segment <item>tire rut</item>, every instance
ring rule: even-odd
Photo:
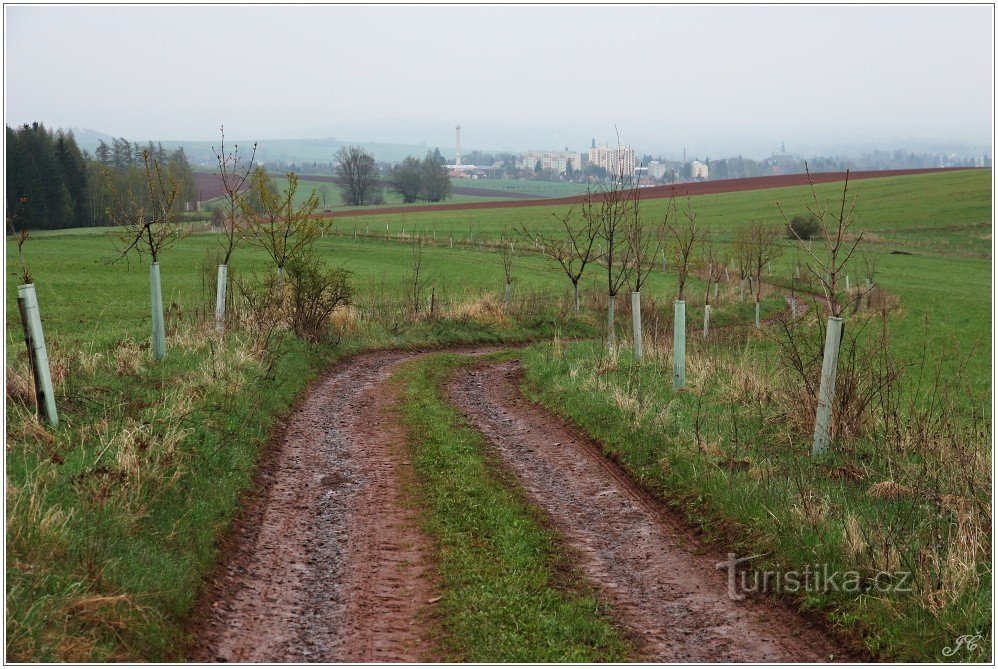
[[[433,650],[425,632],[428,601],[433,595],[432,542],[419,531],[417,512],[404,503],[406,434],[394,414],[398,391],[388,382],[395,367],[424,353],[392,351],[360,354],[334,366],[311,390],[301,406],[286,420],[286,430],[261,467],[260,493],[233,529],[232,545],[209,591],[198,641],[191,658],[198,661],[277,662],[312,661],[367,662],[418,661]],[[485,353],[496,349],[457,349],[463,353]]]
[[[645,660],[663,662],[824,662],[849,658],[840,645],[784,604],[765,598],[735,602],[728,597],[726,575],[714,566],[726,557],[704,549],[682,523],[674,520],[662,504],[639,489],[618,467],[603,457],[597,445],[561,420],[526,400],[520,391],[518,361],[472,367],[456,374],[447,387],[450,399],[497,450],[503,462],[515,473],[531,501],[549,517],[553,526],[578,557],[579,567],[612,603],[616,616],[634,635]]]

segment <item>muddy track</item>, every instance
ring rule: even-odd
[[[473,367],[457,374],[448,386],[449,397],[490,441],[505,464],[515,473],[531,500],[546,514],[569,548],[577,555],[580,568],[613,605],[616,617],[636,635],[644,660],[664,662],[816,662],[847,658],[840,646],[814,625],[779,602],[768,600],[734,602],[727,595],[727,575],[714,566],[726,557],[708,550],[658,502],[641,491],[622,471],[602,456],[597,445],[567,424],[524,399],[519,389],[520,373],[517,361]]]
[[[206,597],[204,619],[199,626],[199,642],[191,654],[192,660],[253,662],[270,661],[414,661],[424,658],[431,648],[424,630],[433,591],[430,542],[419,530],[415,511],[405,503],[405,434],[395,415],[396,391],[388,381],[395,367],[422,354],[391,351],[362,354],[334,366],[313,388],[305,400],[286,422],[287,428],[262,468],[259,495],[237,524],[225,561]],[[495,348],[459,349],[465,353],[486,353]]]

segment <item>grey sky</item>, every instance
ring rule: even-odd
[[[52,126],[86,127],[133,139],[213,139],[223,121],[230,136],[244,139],[331,135],[344,139],[451,144],[454,123],[461,122],[468,147],[587,146],[591,137],[610,139],[616,123],[622,140],[649,151],[679,151],[684,145],[701,154],[761,154],[785,142],[798,149],[871,141],[892,149],[892,142],[933,139],[991,145],[993,82],[993,12],[991,7],[231,7],[7,7],[5,13],[6,123],[40,120]]]

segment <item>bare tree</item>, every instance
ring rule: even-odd
[[[418,318],[422,304],[422,297],[429,282],[423,267],[423,240],[421,236],[415,235],[412,240],[411,251],[411,260],[410,271],[405,281],[406,301],[411,310],[412,318]]]
[[[721,256],[709,229],[704,232],[703,253],[706,264],[706,277],[704,299],[704,315],[703,338],[707,339],[709,332],[711,312],[713,307],[712,298],[716,301],[718,295],[719,285],[724,269],[725,261]]]
[[[772,261],[782,256],[784,250],[780,243],[780,239],[784,232],[781,226],[760,221],[750,221],[738,230],[734,243],[738,255],[746,264],[750,278],[752,282],[751,286],[755,304],[755,325],[758,329],[761,325],[760,316],[760,307],[763,289],[762,273],[764,268]]]
[[[518,228],[520,235],[534,245],[543,254],[555,260],[573,285],[574,309],[576,314],[580,314],[579,284],[587,265],[597,259],[594,247],[599,233],[599,227],[595,222],[584,217],[577,217],[575,208],[570,208],[563,216],[554,215],[559,222],[564,232],[563,236],[545,235],[539,231],[531,230],[521,223]]]
[[[819,224],[819,235],[824,243],[821,255],[813,249],[810,243],[798,236],[794,243],[795,247],[806,256],[805,267],[820,284],[824,297],[825,307],[829,316],[840,317],[844,306],[840,301],[845,268],[850,259],[856,254],[863,237],[863,233],[853,236],[850,231],[857,217],[855,209],[858,201],[858,192],[849,200],[849,171],[847,171],[841,197],[838,202],[837,212],[829,212],[818,196],[816,187],[805,163],[807,179],[811,189],[811,203],[806,207]],[[789,221],[778,201],[777,205],[789,227]]]
[[[284,268],[290,260],[298,257],[323,235],[327,224],[324,219],[313,216],[318,204],[318,198],[314,190],[308,199],[298,206],[294,206],[294,198],[298,185],[298,177],[293,173],[287,173],[288,187],[283,193],[274,194],[263,182],[259,182],[257,194],[262,211],[258,212],[248,205],[245,199],[241,201],[246,224],[247,236],[267,252],[277,267],[279,288],[283,289]]]
[[[607,324],[608,346],[613,348],[616,344],[614,319],[615,313],[615,298],[621,287],[627,283],[633,270],[632,249],[627,234],[627,224],[640,217],[640,195],[638,189],[633,186],[629,175],[625,175],[622,169],[604,184],[588,189],[581,205],[581,212],[588,225],[594,226],[603,245],[599,260],[606,271],[608,303]]]
[[[139,191],[129,190],[123,195],[115,186],[109,170],[105,172],[114,205],[108,209],[108,216],[115,226],[115,236],[119,245],[118,259],[126,257],[133,249],[139,254],[147,253],[151,256],[150,276],[153,356],[158,360],[166,356],[166,341],[159,262],[160,254],[189,233],[189,228],[182,224],[177,207],[181,190],[180,183],[155,160],[151,160],[148,151],[142,151],[144,182]]]
[[[691,204],[688,200],[682,219],[675,217],[675,223],[665,222],[662,227],[662,231],[665,238],[664,243],[671,253],[677,276],[677,299],[685,302],[686,286],[697,253],[706,238],[706,229],[696,222],[697,213],[693,211]]]
[[[245,162],[240,158],[238,145],[234,145],[232,151],[226,153],[224,127],[222,125],[220,146],[218,150],[212,149],[218,165],[218,173],[226,201],[226,214],[223,224],[224,238],[221,245],[223,253],[222,265],[228,265],[239,237],[238,219],[240,212],[239,203],[252,170],[258,143],[254,142],[249,159]]]
[[[337,162],[336,173],[339,178],[344,202],[349,205],[356,206],[371,204],[377,204],[383,201],[383,193],[378,168],[373,156],[360,147],[343,147],[334,155]]]
[[[671,249],[677,274],[677,299],[674,304],[673,371],[674,388],[678,390],[685,387],[686,353],[686,308],[685,298],[686,284],[696,255],[705,238],[705,229],[698,224],[689,198],[682,219],[676,218],[676,223],[663,225],[663,234],[668,240],[668,245]]]
[[[123,258],[134,249],[140,255],[147,252],[151,257],[151,262],[158,263],[160,254],[189,233],[189,228],[180,221],[178,208],[181,185],[157,160],[152,159],[147,151],[142,151],[143,182],[138,191],[130,189],[123,193],[118,190],[108,170],[106,172],[113,205],[106,211],[115,228],[113,235],[119,243],[119,258]]]
[[[828,316],[821,374],[818,390],[818,398],[812,454],[819,455],[827,450],[831,437],[832,404],[834,400],[838,353],[844,330],[842,316],[843,306],[839,298],[841,292],[840,279],[848,262],[856,252],[863,237],[862,232],[854,237],[849,232],[857,217],[856,210],[858,194],[849,199],[849,173],[848,170],[836,211],[830,213],[817,195],[817,190],[805,163],[812,196],[808,209],[817,221],[824,244],[824,253],[819,255],[797,235],[796,246],[808,256],[807,269],[820,282]],[[788,225],[789,221],[781,206],[777,203]]]
[[[636,215],[627,221],[625,233],[626,234],[632,268],[628,282],[631,288],[632,331],[635,360],[643,360],[642,324],[641,319],[641,288],[654,266],[656,258],[662,247],[661,227],[653,226],[640,216]],[[670,197],[666,210],[665,218],[661,226],[667,225],[674,206],[673,201]]]

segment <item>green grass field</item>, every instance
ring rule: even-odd
[[[213,235],[193,235],[163,254],[161,262],[171,352],[163,363],[154,364],[149,354],[148,259],[134,257],[112,264],[113,247],[102,230],[69,230],[36,234],[25,245],[25,258],[35,281],[63,419],[54,431],[34,422],[27,402],[7,385],[8,659],[25,660],[179,659],[185,620],[216,557],[214,540],[229,524],[269,430],[313,376],[335,358],[364,348],[475,341],[510,341],[553,334],[594,336],[604,316],[599,309],[600,273],[585,276],[586,312],[578,322],[558,317],[556,299],[566,306],[570,284],[549,260],[520,252],[516,257],[514,291],[519,316],[506,323],[459,316],[397,327],[374,321],[379,301],[402,299],[414,256],[410,236],[422,232],[429,243],[422,253],[426,292],[432,290],[442,309],[490,296],[501,303],[504,277],[499,255],[477,245],[519,224],[556,230],[553,207],[377,214],[333,222],[333,233],[317,244],[326,261],[352,270],[361,325],[336,347],[307,345],[291,335],[283,339],[276,359],[256,345],[253,329],[234,331],[221,346],[215,343],[204,317],[213,303]],[[942,376],[968,385],[967,403],[980,407],[991,388],[991,174],[990,170],[860,181],[860,228],[872,234],[870,248],[881,251],[877,282],[900,300],[891,317],[895,351],[903,361],[939,363]],[[721,244],[729,243],[738,224],[750,219],[781,220],[775,201],[790,215],[801,212],[809,191],[796,188],[696,197],[690,203]],[[576,386],[563,359],[533,355],[533,380],[564,389],[563,406],[551,395],[543,399],[568,415],[581,416],[598,404],[610,444],[629,439],[627,406]],[[762,508],[737,485],[724,495],[724,480],[677,474],[651,478],[667,496],[670,484],[717,513],[750,499],[745,509]],[[879,616],[837,607],[838,622],[848,627],[894,630],[879,649],[891,657],[929,657],[928,653],[900,652],[922,630],[939,631],[930,620],[905,630]],[[26,359],[15,298],[20,271],[16,246],[7,239],[7,367],[24,378]],[[625,357],[615,382],[625,385],[649,374],[641,386],[650,406],[669,405],[670,392],[652,370],[629,372]],[[653,319],[669,320],[675,275],[655,269],[643,294],[657,305]],[[262,251],[242,246],[230,264],[234,279],[261,277],[269,266]],[[749,322],[752,307],[728,293],[717,311],[718,322]],[[435,402],[424,369],[410,372],[411,402]],[[429,435],[451,434],[453,417],[441,411],[421,428]],[[983,589],[962,616],[942,616],[948,625],[981,620]],[[618,647],[608,639],[598,655],[562,653],[563,658],[617,657]],[[639,479],[662,454],[634,453]],[[693,282],[690,325],[696,324],[703,285]],[[685,396],[663,415],[688,418],[690,397]],[[774,281],[790,275],[790,253],[774,264]],[[823,200],[833,202],[841,187],[831,183],[818,189]],[[666,201],[647,201],[647,214],[661,217]],[[775,295],[765,303],[767,317],[783,307]],[[758,350],[771,357],[775,345],[759,340]],[[681,453],[652,434],[664,453]],[[576,344],[570,355],[581,356],[587,344]],[[625,344],[628,323],[618,319]],[[979,576],[990,588],[990,571]]]

